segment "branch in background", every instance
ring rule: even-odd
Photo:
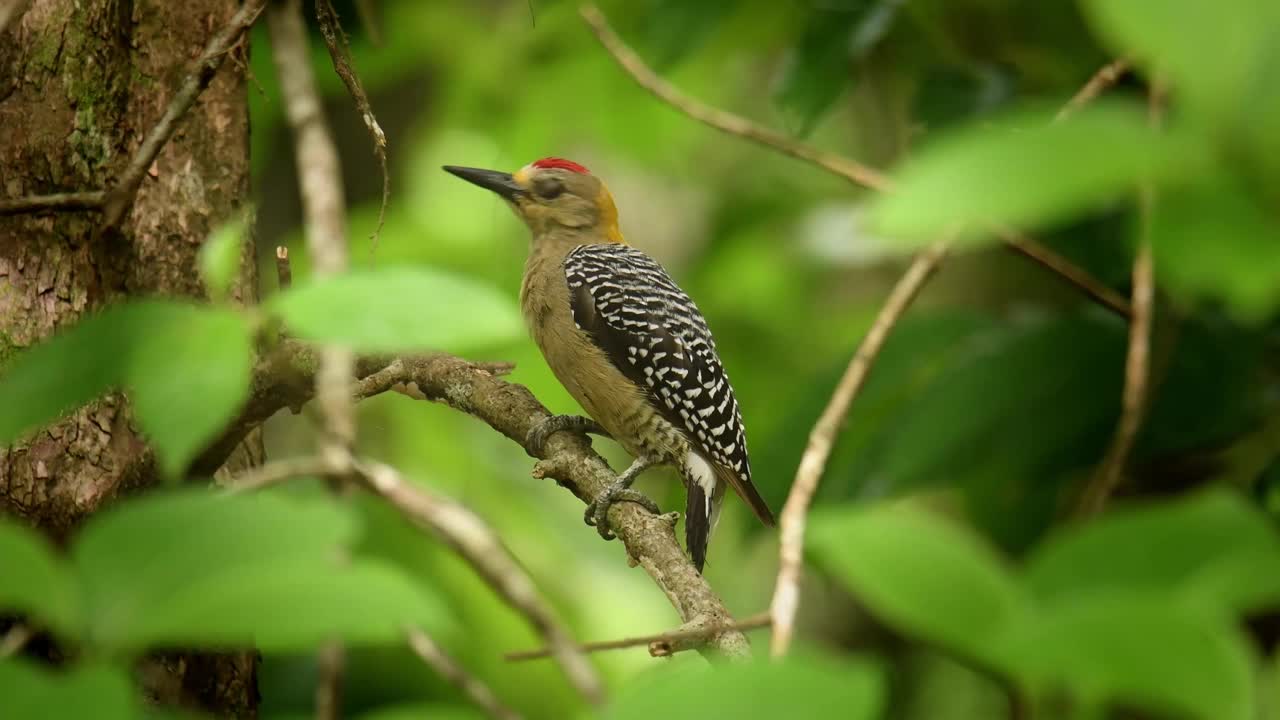
[[[190,109],[201,92],[209,85],[227,54],[253,24],[266,5],[267,0],[246,0],[228,23],[210,40],[201,54],[194,69],[187,75],[161,118],[153,128],[131,160],[116,185],[107,192],[102,204],[104,216],[97,233],[102,234],[116,227],[131,206],[144,177],[186,113]]]
[[[1011,228],[998,227],[993,230],[1004,242],[1006,247],[1031,259],[1077,286],[1097,302],[1123,318],[1129,319],[1133,312],[1128,299],[1090,275],[1078,266],[1021,233]]]
[[[881,191],[887,190],[891,184],[889,178],[876,169],[833,153],[829,153],[793,139],[777,131],[759,125],[743,117],[712,107],[685,94],[654,72],[637,53],[628,46],[612,29],[603,13],[595,5],[587,4],[580,7],[580,14],[594,32],[599,42],[636,83],[662,101],[689,117],[717,130],[753,141],[793,157],[816,165],[859,186]]]
[[[375,0],[355,0],[355,6],[361,23],[365,29],[371,43],[374,47],[380,47],[383,43],[382,30],[378,10],[375,6]]]
[[[826,407],[812,430],[789,494],[780,516],[779,570],[770,609],[773,626],[771,652],[776,658],[787,653],[794,634],[794,624],[799,602],[799,582],[802,569],[804,534],[808,511],[829,457],[853,399],[865,382],[874,361],[892,329],[946,255],[947,245],[941,241],[919,254],[896,284],[883,307],[857,349]]]
[[[407,639],[412,650],[423,662],[433,669],[443,678],[458,688],[478,707],[494,720],[522,720],[522,716],[502,703],[488,686],[465,670],[457,661],[450,656],[428,635],[420,629],[412,628],[407,631]]]
[[[1151,243],[1151,229],[1155,200],[1154,190],[1149,186],[1143,188],[1139,195],[1140,233],[1137,252],[1132,271],[1132,295],[1133,317],[1130,323],[1120,417],[1111,443],[1098,469],[1080,497],[1076,510],[1077,515],[1086,517],[1100,512],[1119,484],[1144,417],[1149,393],[1150,347],[1154,310],[1154,273]],[[1149,120],[1152,126],[1159,127],[1163,116],[1163,85],[1157,81],[1152,83],[1149,95]]]
[[[1064,120],[1092,101],[1119,81],[1131,68],[1128,58],[1120,58],[1109,63],[1098,70],[1094,74],[1058,112],[1055,117],[1055,123]]]
[[[350,48],[336,12],[330,0],[315,0],[316,16],[335,70],[345,85],[372,139],[374,154],[382,174],[382,194],[376,227],[370,237],[371,242],[370,255],[374,258],[379,235],[384,223],[389,197],[390,182],[387,159],[385,135],[376,118],[361,82],[351,66]]]
[[[99,191],[78,192],[31,196],[10,200],[0,200],[0,216],[45,212],[56,212],[94,210],[100,209],[106,194]]]
[[[279,290],[286,290],[292,285],[292,274],[288,248],[285,246],[277,246],[275,253],[276,260],[277,284]]]
[[[715,108],[688,96],[655,73],[611,28],[602,12],[592,4],[581,6],[580,14],[591,28],[601,44],[636,83],[662,101],[689,117],[717,130],[758,143],[792,157],[809,162],[856,185],[882,192],[892,190],[892,181],[881,171],[839,155],[823,151],[737,115]],[[1128,316],[1127,302],[1104,284],[1066,258],[1025,236],[998,229],[997,234],[1010,248],[1031,259],[1068,281],[1122,316]]]
[[[579,646],[580,650],[590,653],[642,646],[648,646],[649,654],[653,657],[667,657],[676,653],[698,647],[710,637],[729,630],[741,632],[766,627],[772,622],[768,613],[761,613],[728,625],[699,628],[684,628],[657,634],[627,638],[618,640],[586,643]],[[552,655],[552,650],[547,647],[535,650],[513,652],[505,654],[504,659],[514,662],[545,658]]]
[[[361,357],[357,363],[355,393],[362,397],[399,389],[414,397],[440,402],[479,419],[523,447],[529,430],[551,415],[527,388],[496,377],[507,365],[487,366],[445,354],[395,358]],[[734,620],[708,582],[698,573],[677,542],[670,518],[651,515],[632,503],[619,503],[611,509],[610,519],[630,558],[642,566],[670,601],[686,625],[704,623],[710,627],[728,627]],[[242,434],[283,408],[301,406],[312,397],[318,355],[310,345],[287,339],[256,365],[250,399],[230,430],[198,462],[207,463]],[[617,477],[584,436],[558,432],[545,444],[543,461],[535,467],[535,477],[552,477],[586,503],[590,501]],[[702,649],[704,654],[740,657],[750,654],[745,637],[736,630],[719,631]]]

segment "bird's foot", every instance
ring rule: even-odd
[[[588,417],[572,415],[554,415],[541,421],[530,429],[526,437],[525,445],[529,454],[535,457],[543,456],[546,442],[553,433],[564,431],[586,433],[609,437],[609,433],[596,421]]]
[[[610,526],[608,512],[612,505],[618,502],[633,502],[639,504],[654,515],[659,515],[661,511],[657,504],[653,500],[629,487],[630,482],[626,480],[619,480],[606,488],[596,499],[589,503],[584,514],[584,520],[588,525],[596,527],[602,538],[606,540],[612,540],[615,536]]]

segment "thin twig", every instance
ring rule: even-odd
[[[341,643],[331,642],[321,647],[318,656],[318,678],[315,693],[316,720],[340,720],[346,663],[346,653]]]
[[[278,289],[282,291],[288,289],[292,283],[292,274],[291,265],[288,248],[285,246],[277,246],[275,253],[276,261],[277,281]]]
[[[603,686],[594,668],[542,599],[533,581],[511,554],[494,531],[475,513],[449,498],[430,493],[420,486],[406,482],[394,468],[378,462],[358,460],[354,469],[367,488],[386,500],[411,522],[429,529],[461,556],[508,604],[522,613],[550,646],[571,684],[590,702],[597,704],[604,700]]]
[[[300,457],[271,461],[251,469],[228,480],[225,484],[226,491],[234,493],[251,492],[292,479],[303,477],[320,477],[329,471],[329,466],[320,458],[312,456]]]
[[[1099,68],[1090,78],[1058,112],[1055,117],[1055,122],[1064,120],[1095,99],[1118,81],[1130,68],[1130,61],[1126,58],[1119,58]]]
[[[1123,318],[1130,318],[1132,311],[1129,300],[1108,286],[1102,283],[1078,266],[1043,245],[1032,240],[1022,233],[1010,228],[996,227],[995,231],[1008,248],[1023,255],[1071,282],[1097,302]]]
[[[1110,445],[1096,472],[1080,497],[1076,510],[1077,516],[1086,517],[1100,512],[1119,485],[1145,414],[1149,387],[1151,333],[1154,313],[1154,273],[1151,243],[1151,228],[1155,202],[1154,189],[1146,185],[1139,193],[1139,235],[1137,252],[1132,271],[1132,296],[1133,317],[1130,323],[1120,417]],[[1149,96],[1149,119],[1152,126],[1159,127],[1163,114],[1163,85],[1157,81],[1152,83]]]
[[[747,631],[770,626],[771,619],[768,613],[761,613],[737,622],[705,628],[684,628],[651,635],[633,637],[616,640],[585,643],[579,646],[580,651],[591,653],[643,646],[647,646],[651,657],[666,657],[685,650],[692,649],[692,645],[686,641],[702,641],[726,631]],[[534,650],[510,652],[504,655],[505,660],[515,662],[546,658],[552,654],[552,650],[547,647]]]
[[[377,120],[361,82],[351,65],[350,49],[338,16],[330,0],[315,0],[316,16],[335,70],[343,82],[356,105],[373,143],[373,149],[382,177],[382,193],[376,226],[371,236],[370,258],[374,259],[380,232],[384,224],[386,211],[389,199],[390,187],[385,135]]]
[[[717,130],[758,143],[792,157],[809,162],[858,186],[884,192],[892,190],[892,180],[880,170],[836,154],[823,151],[742,117],[710,106],[687,95],[654,72],[611,28],[602,12],[592,4],[580,7],[580,14],[593,31],[599,42],[634,81],[657,98],[689,117]],[[1104,284],[1063,256],[1025,236],[997,230],[997,235],[1011,248],[1065,279],[1122,316],[1128,316],[1127,303]]]
[[[595,5],[587,4],[580,7],[580,14],[590,27],[601,44],[636,83],[662,101],[691,118],[715,129],[768,146],[792,157],[812,163],[857,185],[877,190],[886,190],[890,183],[889,178],[878,170],[836,154],[823,151],[737,115],[712,107],[685,94],[654,72],[612,29],[603,13]]]
[[[45,212],[88,211],[101,209],[105,196],[102,191],[87,191],[83,192],[60,193],[45,195],[30,196],[9,200],[0,200],[0,216]]]
[[[427,634],[420,629],[412,628],[406,632],[409,645],[416,655],[443,678],[458,688],[478,707],[495,720],[522,720],[522,716],[502,703],[490,688],[479,679],[468,672]]]
[[[380,47],[383,43],[382,30],[378,10],[374,5],[374,0],[355,0],[355,5],[360,22],[365,29],[371,43],[375,47]]]
[[[794,623],[799,601],[799,582],[802,569],[803,541],[808,511],[838,434],[854,397],[865,381],[876,357],[892,329],[946,255],[948,245],[940,241],[920,253],[896,284],[855,353],[819,419],[813,428],[779,520],[780,548],[780,565],[770,609],[773,624],[771,654],[777,658],[788,651],[794,632]]]
[[[210,39],[191,72],[187,75],[161,118],[146,137],[117,182],[107,193],[103,203],[103,219],[97,233],[102,234],[116,227],[130,206],[145,176],[163,147],[172,135],[181,119],[192,106],[199,95],[210,83],[228,53],[253,24],[266,5],[267,0],[247,0],[225,26]]]
[[[6,659],[15,655],[22,650],[35,635],[34,631],[28,624],[14,624],[0,640],[0,660]]]

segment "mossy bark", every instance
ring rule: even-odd
[[[0,35],[0,196],[7,197],[109,188],[165,108],[185,73],[210,37],[238,9],[236,0],[37,0]],[[94,239],[97,212],[72,212],[0,217],[0,367],[14,354],[95,310],[128,297],[152,295],[204,297],[194,263],[201,242],[247,200],[249,187],[248,115],[243,52],[236,50],[185,118],[152,167],[118,233]],[[114,393],[76,411],[22,443],[0,450],[0,512],[17,516],[61,539],[112,499],[157,484],[152,454],[132,421],[125,397]],[[239,717],[252,716],[257,702],[251,653],[221,655],[167,654],[149,660],[141,676],[152,698]],[[251,303],[257,290],[251,242],[244,255],[235,298]],[[261,439],[251,434],[226,461],[240,467],[261,461]]]

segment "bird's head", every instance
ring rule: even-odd
[[[457,166],[443,166],[445,171],[495,193],[507,202],[532,231],[535,238],[561,231],[588,232],[602,240],[624,242],[618,227],[617,208],[605,184],[580,164],[560,158],[549,157],[532,162],[514,173]]]

